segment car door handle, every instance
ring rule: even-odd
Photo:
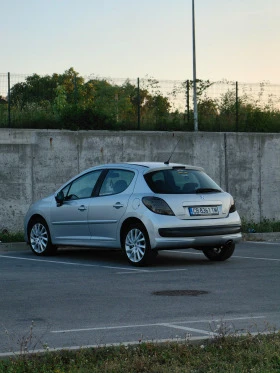
[[[78,209],[78,210],[83,211],[87,210],[86,209],[85,205],[81,205]]]
[[[124,205],[119,202],[116,203],[112,206],[117,209],[118,209],[124,206]]]

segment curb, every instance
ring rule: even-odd
[[[10,243],[0,243],[0,252],[21,251],[28,250],[29,248],[29,247],[26,242],[12,242]]]
[[[268,233],[243,233],[242,235],[243,241],[262,241],[273,242],[280,241],[280,232],[272,232]]]

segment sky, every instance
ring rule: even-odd
[[[0,73],[50,75],[54,73],[62,73],[72,66],[81,76],[94,75],[100,77],[122,78],[151,77],[164,80],[181,80],[192,79],[192,0],[30,0],[0,0],[1,17],[0,28],[1,44]],[[196,46],[196,60],[197,78],[213,81],[225,80],[253,83],[267,81],[273,84],[280,84],[280,0],[195,0]]]

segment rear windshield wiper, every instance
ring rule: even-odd
[[[221,190],[213,188],[198,188],[197,190],[196,188],[196,193],[212,193],[221,192]]]

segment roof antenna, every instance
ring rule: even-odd
[[[180,137],[174,148],[170,156],[167,161],[164,162],[165,165],[169,165],[170,160],[174,153],[178,145],[181,140],[181,139]]]

